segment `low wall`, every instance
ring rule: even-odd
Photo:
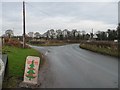
[[[4,79],[4,76],[6,69],[8,58],[6,54],[2,55],[1,53],[0,56],[0,90],[2,89],[2,83]]]

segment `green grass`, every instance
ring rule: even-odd
[[[95,52],[100,53],[106,55],[117,57],[118,57],[118,50],[117,50],[110,48],[98,47],[95,45],[84,44],[80,44],[80,48],[81,48]]]
[[[8,66],[7,75],[5,77],[5,82],[3,83],[3,87],[13,87],[11,88],[15,87],[16,87],[16,86],[23,78],[25,66],[26,57],[29,56],[36,56],[40,57],[41,55],[39,52],[31,48],[24,49],[15,47],[5,46],[4,49],[9,52],[6,52],[8,56]]]

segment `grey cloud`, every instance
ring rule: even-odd
[[[66,27],[71,28],[69,29],[76,28],[73,26],[75,26],[79,29],[84,29],[83,27],[79,27],[80,21],[84,21],[88,20],[92,22],[93,23],[102,22],[104,23],[100,23],[101,25],[105,24],[103,30],[107,29],[108,28],[114,28],[117,23],[118,16],[117,12],[118,13],[117,3],[115,2],[107,3],[109,2],[99,2],[101,3],[95,2],[74,2],[27,2],[26,5],[26,17],[27,31],[34,31],[32,30],[43,32],[41,33],[45,32],[46,29],[55,28],[65,28],[65,26],[66,25],[67,25]],[[22,28],[22,3],[20,2],[4,2],[2,6],[3,7],[2,11],[3,13],[2,15],[4,27],[3,30],[15,27],[15,33],[19,33],[18,32],[22,34],[21,30]],[[87,28],[91,28],[92,27],[87,27],[87,25],[84,25],[85,29]],[[70,27],[70,25],[72,26],[74,27]],[[61,25],[58,24],[62,23],[61,24]],[[54,21],[51,20],[53,19]],[[60,22],[57,21],[59,20]],[[55,26],[52,25],[57,25]],[[63,23],[64,25],[62,25]],[[110,27],[111,26],[113,27]]]
[[[87,19],[91,20],[95,19],[93,20],[105,21],[107,23],[116,23],[117,19],[118,19],[117,17],[118,13],[117,15],[118,11],[117,13],[118,10],[117,3],[113,2],[114,3],[98,2],[100,3],[96,2],[84,2],[86,3],[82,2],[75,2],[77,3],[73,2],[75,3],[71,2],[73,3],[69,2],[55,3],[50,2],[52,3],[29,3],[33,6],[31,7],[30,8],[28,4],[28,9],[29,7],[28,12],[30,11],[29,9],[31,9],[34,13],[35,11],[35,15],[38,16],[43,15],[48,16],[53,16],[51,17],[60,16],[73,16],[78,19],[75,20]],[[45,14],[45,13],[42,14],[42,11],[47,13],[46,14],[46,15]],[[36,14],[37,13],[39,14]]]

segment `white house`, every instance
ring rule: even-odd
[[[62,31],[63,37],[67,37],[68,35],[68,31],[69,30],[65,29]]]
[[[79,34],[78,30],[76,33],[75,31],[75,36],[76,38]]]
[[[55,29],[50,29],[52,30],[48,30],[47,33],[47,37],[50,38],[57,38],[57,36],[55,35],[57,35],[56,31],[53,30]]]
[[[41,36],[42,35],[38,32],[34,33],[34,35],[35,38],[40,38]]]
[[[34,37],[34,33],[33,32],[29,32],[28,35],[28,36],[33,38]]]
[[[97,39],[98,37],[95,33],[93,36],[93,39]]]

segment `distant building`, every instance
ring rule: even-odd
[[[71,32],[72,36],[75,37],[79,34],[78,33],[76,29],[73,29]]]
[[[47,32],[45,32],[45,33],[41,35],[42,36],[40,37],[47,38]]]
[[[53,29],[49,30],[47,32],[47,37],[52,39],[57,38],[57,34],[55,30]]]
[[[99,37],[95,34],[93,36],[94,41],[95,40]]]
[[[50,37],[51,36],[54,34],[54,29],[53,29],[49,30]]]
[[[34,35],[35,38],[40,38],[41,36],[42,35],[38,32],[34,33]]]
[[[81,32],[82,35],[86,34],[86,33],[83,29]]]
[[[63,37],[67,37],[68,35],[68,30],[66,29],[64,29],[62,33],[63,35]]]
[[[59,36],[63,33],[62,32],[59,28],[59,30],[56,30],[56,33],[57,37],[61,37]]]
[[[34,33],[33,32],[29,32],[28,35],[28,37],[32,37],[33,38],[34,37]]]
[[[77,31],[79,35],[81,35],[81,31]]]
[[[78,30],[76,33],[75,31],[75,36],[76,38],[79,34]]]

